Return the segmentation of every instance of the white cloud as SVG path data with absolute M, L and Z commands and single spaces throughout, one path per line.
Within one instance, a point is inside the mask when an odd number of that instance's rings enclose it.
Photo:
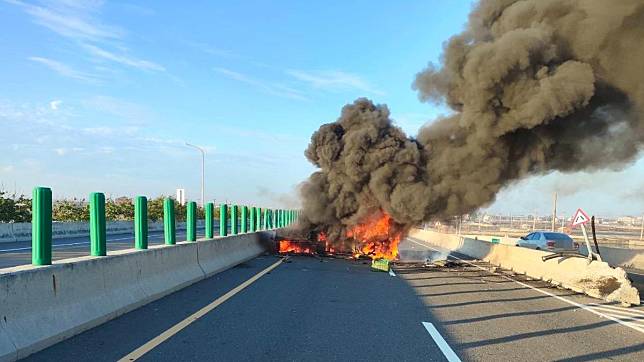
M 300 91 L 280 84 L 270 84 L 266 82 L 226 68 L 216 67 L 213 70 L 229 78 L 252 86 L 267 93 L 278 96 L 288 98 L 300 100 L 308 100 Z
M 15 169 L 13 165 L 8 165 L 0 167 L 0 171 L 1 170 L 4 172 L 11 172 Z
M 333 91 L 348 90 L 358 90 L 377 95 L 382 95 L 385 93 L 373 86 L 368 82 L 357 75 L 341 71 L 334 70 L 320 71 L 311 71 L 309 72 L 301 70 L 288 70 L 286 73 L 300 81 L 307 83 L 314 88 Z
M 30 60 L 44 65 L 57 73 L 62 76 L 84 81 L 92 83 L 96 83 L 97 79 L 93 75 L 79 71 L 65 64 L 55 60 L 47 58 L 33 56 L 28 58 Z
M 97 16 L 100 12 L 104 1 L 85 0 L 60 0 L 56 1 L 48 1 L 40 6 L 26 3 L 19 1 L 8 1 L 11 3 L 21 6 L 33 18 L 34 22 L 51 30 L 62 36 L 78 40 L 85 40 L 96 41 L 106 39 L 116 39 L 120 38 L 124 35 L 124 31 L 118 27 L 103 24 Z
M 58 156 L 62 156 L 66 155 L 70 153 L 76 153 L 81 152 L 85 150 L 85 148 L 81 147 L 73 147 L 69 148 L 63 147 L 59 147 L 61 148 L 54 148 L 53 150 Z
M 109 96 L 101 96 L 92 97 L 83 101 L 82 104 L 86 107 L 94 111 L 100 111 L 137 124 L 145 123 L 153 117 L 152 112 L 147 108 L 135 103 L 126 101 Z M 138 127 L 132 126 L 128 128 L 128 133 L 134 133 L 138 131 Z
M 83 128 L 83 131 L 88 134 L 93 135 L 105 136 L 113 134 L 114 130 L 110 127 L 106 127 L 102 126 L 104 127 L 93 127 Z
M 159 71 L 161 72 L 166 71 L 164 67 L 156 63 L 147 60 L 139 59 L 131 57 L 121 54 L 117 54 L 95 46 L 86 44 L 82 46 L 91 54 L 97 57 L 108 60 L 127 66 L 136 68 L 147 71 Z
M 166 68 L 150 60 L 140 59 L 124 53 L 126 48 L 122 43 L 126 32 L 120 27 L 105 24 L 100 20 L 100 16 L 104 2 L 99 0 L 56 0 L 42 1 L 37 5 L 14 0 L 4 0 L 20 7 L 30 15 L 35 23 L 47 28 L 63 37 L 73 40 L 75 44 L 79 46 L 95 60 L 105 60 L 146 71 L 153 71 L 164 72 Z M 41 62 L 59 73 L 73 78 L 87 80 L 95 77 L 75 71 L 62 63 L 44 58 L 34 57 L 32 60 Z M 106 50 L 106 45 L 110 49 L 120 49 L 120 51 Z
M 62 101 L 60 100 L 54 100 L 50 102 L 49 105 L 52 111 L 53 110 L 58 110 L 60 105 L 62 104 Z

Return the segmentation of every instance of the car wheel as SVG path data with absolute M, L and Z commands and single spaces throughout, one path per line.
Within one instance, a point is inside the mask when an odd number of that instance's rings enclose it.
M 536 247 L 535 250 L 542 250 L 538 247 Z

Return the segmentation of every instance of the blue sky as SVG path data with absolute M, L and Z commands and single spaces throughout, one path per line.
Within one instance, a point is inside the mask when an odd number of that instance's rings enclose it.
M 186 187 L 189 199 L 199 198 L 200 155 L 184 145 L 186 141 L 206 147 L 206 198 L 278 206 L 294 203 L 294 187 L 314 170 L 302 156 L 311 134 L 320 124 L 335 120 L 342 106 L 362 95 L 389 106 L 397 123 L 411 135 L 423 124 L 447 110 L 419 102 L 411 87 L 413 76 L 431 61 L 438 62 L 443 42 L 463 28 L 472 3 L 467 1 L 193 1 L 115 2 L 61 0 L 26 2 L 0 0 L 0 127 L 0 180 L 6 189 L 27 192 L 35 185 L 50 185 L 57 197 L 82 197 L 94 190 L 117 196 L 173 194 L 177 187 Z M 581 206 L 594 193 L 573 191 L 576 179 L 592 190 L 598 184 L 588 179 L 603 180 L 598 190 L 605 200 L 590 206 L 602 213 L 641 213 L 644 191 L 636 180 L 643 176 L 643 162 L 624 171 L 597 174 L 553 175 L 531 179 L 503 192 L 491 211 L 529 212 L 548 209 L 551 189 L 573 189 L 562 198 L 565 207 Z M 624 192 L 605 195 L 606 181 Z

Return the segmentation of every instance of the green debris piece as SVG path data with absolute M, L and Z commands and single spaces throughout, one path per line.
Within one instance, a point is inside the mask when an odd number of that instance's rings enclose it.
M 371 268 L 375 270 L 386 272 L 390 271 L 389 270 L 389 260 L 387 259 L 381 258 L 383 259 L 373 259 L 372 262 Z

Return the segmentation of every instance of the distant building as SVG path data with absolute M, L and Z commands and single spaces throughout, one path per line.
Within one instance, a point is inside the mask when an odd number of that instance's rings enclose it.
M 617 222 L 620 224 L 628 225 L 632 225 L 636 224 L 639 218 L 634 217 L 630 216 L 623 216 L 617 218 Z

